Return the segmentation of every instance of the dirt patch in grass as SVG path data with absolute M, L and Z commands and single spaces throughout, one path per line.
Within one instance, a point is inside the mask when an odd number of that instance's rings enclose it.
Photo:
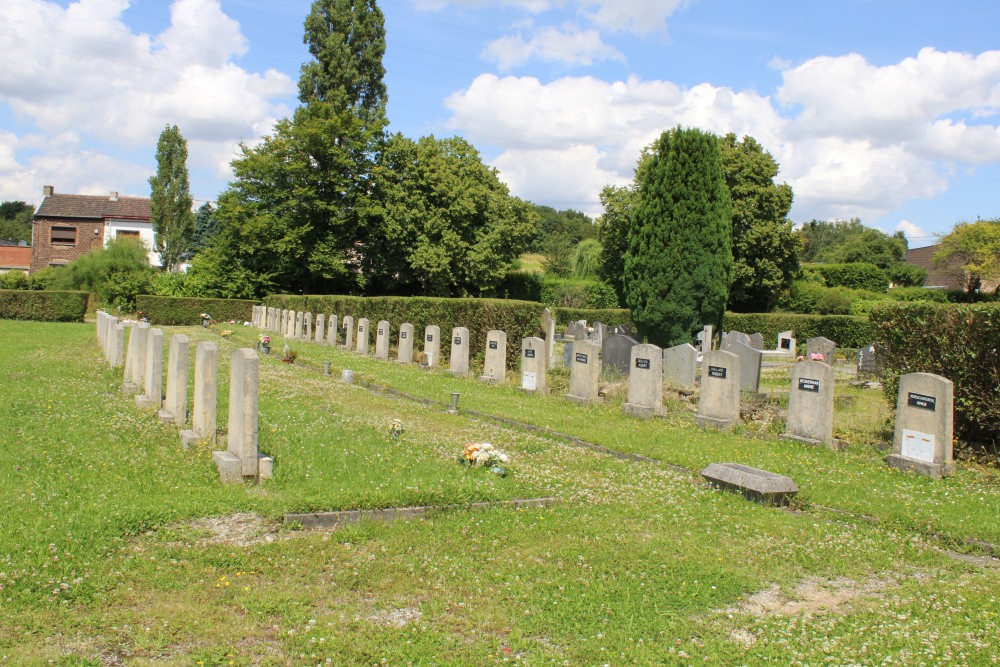
M 734 614 L 747 614 L 759 618 L 770 616 L 794 616 L 806 613 L 838 612 L 844 604 L 858 597 L 876 595 L 887 587 L 896 585 L 895 579 L 872 579 L 862 583 L 858 583 L 848 578 L 825 580 L 814 577 L 807 577 L 787 596 L 777 584 L 752 595 L 736 606 L 725 609 L 721 613 Z
M 187 524 L 193 529 L 204 535 L 196 541 L 199 546 L 224 544 L 238 546 L 249 546 L 272 542 L 280 538 L 281 524 L 276 521 L 271 521 L 252 513 L 240 513 L 228 516 L 198 519 Z

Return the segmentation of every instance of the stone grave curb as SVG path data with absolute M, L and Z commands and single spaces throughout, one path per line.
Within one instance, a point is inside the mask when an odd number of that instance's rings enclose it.
M 369 521 L 380 522 L 407 521 L 422 518 L 433 512 L 456 510 L 480 510 L 494 508 L 546 508 L 558 503 L 557 499 L 549 497 L 532 499 L 518 499 L 503 501 L 488 501 L 463 504 L 453 504 L 438 506 L 424 506 L 363 510 L 350 510 L 314 513 L 291 513 L 284 516 L 284 523 L 298 523 L 305 529 L 327 529 Z

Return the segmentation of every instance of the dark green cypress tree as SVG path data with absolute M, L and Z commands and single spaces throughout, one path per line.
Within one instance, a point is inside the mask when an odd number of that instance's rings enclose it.
M 654 154 L 641 180 L 638 203 L 634 211 L 628 234 L 628 247 L 625 257 L 625 297 L 640 335 L 650 342 L 664 347 L 691 342 L 695 333 L 706 323 L 720 329 L 732 278 L 733 262 L 731 251 L 731 198 L 725 179 L 716 135 L 698 130 L 677 127 L 662 134 L 654 146 Z

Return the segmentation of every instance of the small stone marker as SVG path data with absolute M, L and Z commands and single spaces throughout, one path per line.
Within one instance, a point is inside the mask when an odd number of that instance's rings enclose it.
M 142 389 L 145 370 L 145 361 L 148 344 L 148 334 L 151 326 L 143 321 L 133 327 L 129 338 L 124 375 L 123 393 L 127 396 L 136 394 Z
M 834 368 L 825 362 L 806 360 L 794 364 L 791 370 L 792 384 L 790 393 L 786 431 L 781 437 L 813 444 L 823 444 L 833 447 L 834 375 Z
M 463 377 L 468 375 L 469 371 L 469 330 L 464 327 L 457 327 L 452 329 L 452 334 L 450 360 L 450 365 L 449 369 L 452 374 L 458 377 Z
M 548 342 L 536 337 L 530 337 L 522 339 L 521 354 L 521 389 L 527 392 L 544 392 L 546 387 L 546 351 Z
M 702 476 L 714 487 L 741 493 L 747 499 L 767 505 L 780 506 L 787 505 L 790 498 L 797 494 L 798 489 L 793 480 L 788 477 L 737 463 L 712 463 L 701 471 Z
M 366 318 L 362 318 L 358 320 L 356 346 L 355 351 L 366 356 L 369 352 L 370 343 L 369 324 L 369 320 Z
M 162 381 L 163 351 L 163 331 L 158 328 L 151 328 L 148 334 L 145 360 L 146 364 L 143 379 L 143 394 L 135 397 L 136 405 L 143 409 L 152 408 L 158 410 L 162 407 L 163 391 Z
M 174 422 L 181 428 L 187 420 L 188 357 L 189 343 L 187 336 L 180 334 L 175 334 L 170 337 L 168 348 L 168 364 L 166 390 L 166 395 L 160 417 L 160 421 L 164 423 Z
M 227 451 L 213 451 L 213 459 L 218 469 L 222 483 L 238 483 L 247 479 L 256 481 L 270 478 L 273 464 L 271 459 L 258 454 L 258 386 L 259 359 L 255 351 L 247 348 L 234 350 L 231 368 L 227 443 Z
M 342 381 L 347 384 L 353 384 L 354 378 L 354 371 L 350 369 L 343 369 L 341 377 Z
M 662 358 L 664 380 L 672 386 L 689 389 L 694 387 L 696 383 L 698 349 L 691 345 L 686 343 L 663 350 L 663 360 Z
M 410 323 L 403 323 L 400 328 L 397 350 L 397 363 L 404 364 L 410 364 L 413 362 L 414 334 L 414 326 Z
M 750 348 L 757 350 L 763 350 L 764 343 L 764 339 L 762 333 L 755 333 L 750 335 Z
M 721 350 L 704 353 L 702 363 L 701 388 L 696 421 L 700 426 L 728 430 L 734 425 L 740 423 L 740 359 L 735 353 Z
M 338 343 L 338 316 L 334 314 L 330 314 L 328 319 L 327 334 L 327 344 L 332 347 L 336 347 Z
M 585 340 L 578 340 L 573 342 L 572 353 L 572 362 L 570 368 L 570 380 L 568 398 L 573 401 L 587 404 L 599 402 L 599 380 L 601 369 L 601 360 L 599 356 L 599 348 L 594 344 Z
M 645 419 L 661 414 L 663 398 L 663 350 L 657 346 L 649 344 L 637 344 L 631 348 L 631 370 L 628 381 L 628 400 L 622 406 L 622 411 L 633 416 Z
M 215 343 L 210 341 L 202 341 L 197 344 L 195 351 L 193 412 L 192 417 L 192 429 L 180 432 L 182 442 L 186 448 L 196 441 L 207 439 L 214 444 L 217 426 L 217 349 Z
M 506 379 L 506 362 L 507 334 L 500 330 L 492 330 L 487 333 L 487 345 L 484 360 L 484 374 L 478 379 L 481 381 L 495 383 L 503 383 Z
M 955 473 L 953 454 L 953 383 L 945 377 L 928 373 L 911 373 L 900 377 L 892 452 L 886 461 L 890 467 L 911 471 L 938 479 Z
M 631 350 L 639 342 L 628 336 L 615 334 L 610 336 L 603 341 L 602 352 L 602 361 L 604 368 L 613 369 L 625 375 L 629 374 L 631 370 Z
M 390 337 L 390 325 L 388 321 L 384 320 L 380 320 L 377 324 L 376 333 L 375 358 L 387 362 L 389 359 Z
M 874 343 L 858 348 L 857 355 L 857 373 L 857 377 L 872 376 L 877 373 L 876 358 L 876 352 Z
M 428 325 L 425 329 L 423 350 L 425 357 L 425 364 L 428 368 L 432 368 L 438 365 L 440 361 L 440 327 L 437 325 Z
M 304 340 L 309 341 L 313 340 L 313 333 L 312 329 L 313 325 L 313 315 L 311 312 L 307 312 L 303 315 L 304 319 L 302 337 Z
M 349 351 L 354 351 L 354 345 L 355 325 L 353 316 L 346 316 L 343 318 L 344 338 L 344 348 Z
M 832 341 L 824 337 L 815 337 L 807 340 L 806 345 L 806 359 L 824 361 L 832 365 L 836 348 L 836 344 Z M 814 355 L 822 355 L 822 358 L 818 358 L 814 359 Z
M 728 351 L 738 355 L 740 362 L 740 390 L 754 393 L 759 390 L 760 377 L 762 364 L 762 353 L 740 342 L 735 342 L 730 338 Z
M 793 336 L 793 331 L 790 330 L 778 333 L 778 344 L 776 351 L 786 354 L 792 357 L 796 357 L 797 349 L 796 340 Z
M 326 331 L 326 315 L 322 313 L 316 315 L 316 325 L 315 329 L 314 342 L 318 343 L 322 343 L 325 341 Z

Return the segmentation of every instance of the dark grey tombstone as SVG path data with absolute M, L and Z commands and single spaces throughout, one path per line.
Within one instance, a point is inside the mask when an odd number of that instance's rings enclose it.
M 566 341 L 563 348 L 564 352 L 564 366 L 568 368 L 571 367 L 572 361 L 573 341 Z
M 857 376 L 872 376 L 877 373 L 876 360 L 876 352 L 874 342 L 857 350 Z
M 621 335 L 611 335 L 603 341 L 602 352 L 602 362 L 604 368 L 613 368 L 626 375 L 630 373 L 631 352 L 633 347 L 639 342 L 629 336 Z

